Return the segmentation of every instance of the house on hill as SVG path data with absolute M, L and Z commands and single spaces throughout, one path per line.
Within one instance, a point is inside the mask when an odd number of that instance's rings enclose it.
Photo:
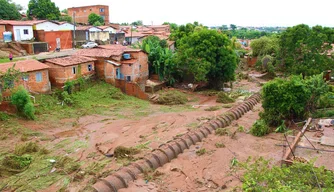
M 75 56 L 70 56 L 50 59 L 45 60 L 45 64 L 49 67 L 49 71 L 51 84 L 57 87 L 62 87 L 65 83 L 66 81 L 70 80 L 70 81 L 78 79 L 80 77 L 89 78 L 94 75 L 95 75 L 95 63 L 96 59 L 90 57 L 80 56 Z
M 140 83 L 145 82 L 148 78 L 149 73 L 148 66 L 148 55 L 143 51 L 139 49 L 132 49 L 125 46 L 119 45 L 102 45 L 97 48 L 93 49 L 88 49 L 80 50 L 75 54 L 89 57 L 93 57 L 97 59 L 96 68 L 99 78 L 105 79 L 105 81 L 112 84 L 116 84 L 116 80 L 121 80 L 129 82 L 136 82 Z
M 33 39 L 34 35 L 33 30 L 33 23 L 31 22 L 25 21 L 7 20 L 0 20 L 0 26 L 4 26 L 5 27 L 1 27 L 6 31 L 8 31 L 12 32 L 13 38 L 13 40 L 18 41 L 22 41 L 29 40 Z
M 20 61 L 12 62 L 0 64 L 0 72 L 1 72 L 5 73 L 8 69 L 13 67 L 15 64 L 15 69 L 20 71 L 25 74 L 22 78 L 17 81 L 13 82 L 11 82 L 11 84 L 13 88 L 22 85 L 30 92 L 35 93 L 47 93 L 51 91 L 51 87 L 49 79 L 48 66 L 36 60 L 22 60 Z M 10 92 L 3 94 L 3 96 L 8 96 Z M 0 94 L 1 92 L 1 86 L 0 88 Z

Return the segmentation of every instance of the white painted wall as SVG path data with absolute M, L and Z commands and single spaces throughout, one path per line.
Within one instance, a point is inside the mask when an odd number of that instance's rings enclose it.
M 101 29 L 94 27 L 92 27 L 88 30 L 91 32 L 103 31 Z
M 19 36 L 21 37 L 21 41 L 27 40 L 31 40 L 34 36 L 33 34 L 33 30 L 32 26 L 13 26 L 14 39 L 15 41 L 19 41 Z M 24 30 L 26 29 L 28 30 L 28 34 L 24 34 Z M 16 33 L 19 31 L 19 34 Z
M 73 30 L 74 29 L 74 25 L 69 23 L 66 23 L 59 25 L 59 30 L 63 30 L 61 31 L 68 30 Z
M 59 31 L 60 28 L 59 25 L 48 21 L 44 21 L 46 22 L 36 24 L 34 27 L 34 30 L 38 30 L 51 31 Z
M 108 31 L 110 33 L 116 33 L 116 30 L 114 28 L 110 27 L 107 28 L 102 31 Z

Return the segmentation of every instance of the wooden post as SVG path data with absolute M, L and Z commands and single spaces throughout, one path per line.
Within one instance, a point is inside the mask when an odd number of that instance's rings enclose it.
M 285 162 L 290 160 L 291 153 L 295 151 L 295 149 L 297 146 L 297 145 L 306 131 L 306 130 L 312 119 L 313 118 L 309 118 L 306 123 L 302 129 L 297 135 L 295 138 L 295 139 L 291 147 L 291 148 L 292 149 L 288 148 L 283 158 L 284 163 Z

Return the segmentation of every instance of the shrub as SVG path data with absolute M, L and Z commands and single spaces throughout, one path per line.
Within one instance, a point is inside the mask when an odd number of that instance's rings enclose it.
M 310 112 L 314 111 L 317 104 L 320 98 L 320 96 L 328 91 L 328 87 L 324 80 L 322 75 L 318 75 L 304 79 L 300 76 L 292 76 L 288 79 L 283 79 L 277 78 L 265 84 L 262 90 L 262 100 L 263 98 L 262 107 L 264 108 L 264 112 L 260 114 L 261 118 L 265 120 L 269 125 L 276 126 L 280 125 L 283 120 L 302 119 L 306 117 Z
M 225 103 L 223 104 L 229 103 L 233 103 L 235 100 L 227 95 L 226 93 L 222 92 L 221 92 L 217 95 L 217 99 L 216 102 L 221 103 Z
M 125 96 L 119 89 L 115 88 L 111 88 L 109 93 L 112 99 L 118 100 L 122 100 L 125 99 Z
M 0 121 L 5 121 L 9 119 L 9 115 L 3 112 L 0 112 Z
M 63 91 L 62 93 L 61 91 L 60 97 L 62 101 L 68 105 L 72 105 L 74 102 L 72 98 L 67 91 Z
M 1 160 L 0 165 L 0 172 L 7 172 L 10 174 L 22 172 L 32 161 L 32 157 L 29 155 L 18 156 L 13 154 L 8 154 L 10 155 L 7 155 Z M 1 177 L 2 173 L 0 173 L 0 175 Z
M 23 86 L 20 86 L 12 95 L 11 99 L 11 103 L 17 107 L 18 112 L 24 116 L 29 119 L 35 119 L 34 113 L 35 115 L 35 110 L 33 105 L 30 99 L 29 94 L 27 90 L 25 90 Z
M 185 104 L 187 102 L 187 98 L 185 94 L 175 90 L 170 90 L 163 92 L 159 92 L 159 97 L 157 102 L 158 104 L 167 105 L 174 105 Z
M 253 124 L 253 125 L 250 130 L 250 133 L 255 136 L 259 136 L 257 137 L 263 136 L 269 133 L 270 131 L 270 129 L 266 122 L 262 119 L 258 120 Z

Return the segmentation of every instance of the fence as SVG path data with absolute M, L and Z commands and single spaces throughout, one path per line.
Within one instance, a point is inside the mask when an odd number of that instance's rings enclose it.
M 143 100 L 149 100 L 149 98 L 147 94 L 143 91 L 142 90 L 138 84 L 130 82 L 125 82 L 127 81 L 123 80 L 116 79 L 115 82 L 115 86 L 118 88 L 120 88 L 122 92 L 128 95 L 136 97 Z

